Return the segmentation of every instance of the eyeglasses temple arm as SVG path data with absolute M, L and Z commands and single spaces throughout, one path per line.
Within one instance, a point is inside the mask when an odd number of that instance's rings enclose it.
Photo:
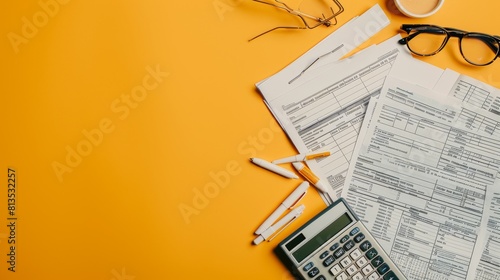
M 339 10 L 337 13 L 331 6 L 330 8 L 332 15 L 326 18 L 323 13 L 322 18 L 312 16 L 302 12 L 299 10 L 295 10 L 289 6 L 281 0 L 274 0 L 278 3 L 282 5 L 282 6 L 271 3 L 261 0 L 252 0 L 252 1 L 260 3 L 269 5 L 285 11 L 300 18 L 300 19 L 306 27 L 284 26 L 280 26 L 273 28 L 258 35 L 257 35 L 247 41 L 251 41 L 255 39 L 272 31 L 279 29 L 313 29 L 321 25 L 329 26 L 333 23 L 331 23 L 332 18 L 335 22 L 334 25 L 336 25 L 337 21 L 336 17 L 344 11 L 344 7 L 342 5 L 339 0 L 332 0 L 336 5 Z M 318 22 L 316 25 L 310 26 L 307 22 L 304 17 L 310 18 Z

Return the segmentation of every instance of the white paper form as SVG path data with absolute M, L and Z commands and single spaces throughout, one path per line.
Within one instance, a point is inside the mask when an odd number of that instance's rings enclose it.
M 347 175 L 348 184 L 342 194 L 367 227 L 409 279 L 466 279 L 478 260 L 473 257 L 474 250 L 480 250 L 485 239 L 479 233 L 490 204 L 487 192 L 497 185 L 496 176 L 500 166 L 500 143 L 489 134 L 479 129 L 475 132 L 465 128 L 465 123 L 459 118 L 462 108 L 473 110 L 465 105 L 439 102 L 419 94 L 429 90 L 388 76 L 386 80 L 369 126 L 365 122 L 366 136 L 359 142 Z
M 449 97 L 466 104 L 468 104 L 485 112 L 489 112 L 500 116 L 500 91 L 494 87 L 472 78 L 458 73 L 447 68 L 445 72 L 435 88 L 449 93 Z M 483 247 L 475 256 L 479 260 L 474 280 L 483 280 L 500 279 L 500 186 L 497 184 L 491 192 L 492 199 L 488 206 L 489 214 L 486 220 L 487 228 L 487 237 Z M 477 129 L 483 130 L 497 139 L 499 139 L 500 135 L 499 131 L 500 125 L 497 118 L 488 113 L 479 114 L 475 111 L 462 111 L 461 116 L 466 128 L 474 130 Z M 499 176 L 500 172 L 496 175 Z
M 459 101 L 477 108 L 484 112 L 490 112 L 490 114 L 486 113 L 478 114 L 476 110 L 462 110 L 460 116 L 467 129 L 484 131 L 492 136 L 496 139 L 500 139 L 500 124 L 499 119 L 492 114 L 500 115 L 499 104 L 500 106 L 500 91 L 493 87 L 470 77 L 464 75 L 460 75 L 448 68 L 437 87 L 443 86 L 450 77 L 455 76 L 456 78 L 450 91 L 449 96 Z M 491 193 L 492 198 L 490 204 L 488 205 L 489 213 L 486 220 L 487 237 L 483 245 L 482 250 L 478 250 L 476 257 L 479 259 L 473 279 L 478 280 L 483 280 L 500 279 L 500 184 L 496 184 Z M 500 171 L 496 176 L 500 178 Z
M 377 4 L 363 14 L 354 18 L 340 27 L 335 31 L 308 51 L 279 72 L 257 83 L 257 87 L 266 100 L 271 100 L 276 98 L 289 91 L 308 79 L 301 77 L 290 84 L 290 81 L 297 77 L 301 72 L 308 68 L 304 73 L 308 73 L 317 68 L 338 60 L 346 54 L 360 45 L 389 24 L 389 20 L 380 6 Z M 320 56 L 321 59 L 317 60 Z
M 450 69 L 446 69 L 438 84 L 435 85 L 435 90 L 449 93 L 450 96 L 460 101 L 496 114 L 500 116 L 500 90 L 492 86 L 471 77 L 461 74 Z
M 498 89 L 485 83 L 454 71 L 450 69 L 445 69 L 438 80 L 433 87 L 435 91 L 440 93 L 437 97 L 442 100 L 445 98 L 451 98 L 463 103 L 498 115 L 500 111 L 500 93 Z M 492 198 L 489 206 L 485 206 L 489 213 L 486 222 L 487 226 L 483 227 L 487 232 L 484 242 L 477 242 L 475 246 L 476 250 L 473 257 L 478 261 L 469 267 L 470 279 L 483 280 L 500 279 L 500 186 L 496 186 L 489 196 Z M 475 131 L 483 131 L 498 139 L 498 129 L 500 125 L 495 117 L 490 114 L 477 114 L 476 110 L 462 108 L 460 112 L 459 117 L 464 125 L 463 129 Z M 401 78 L 416 84 L 422 84 L 419 73 L 424 73 L 435 70 L 435 66 L 416 60 L 410 63 L 397 60 L 391 73 L 397 74 Z M 477 249 L 484 243 L 484 246 L 482 250 Z M 462 156 L 468 156 L 465 150 Z M 478 269 L 474 274 L 474 269 Z
M 327 204 L 340 195 L 351 156 L 370 96 L 378 93 L 393 62 L 403 49 L 397 42 L 399 34 L 383 43 L 353 57 L 335 63 L 336 68 L 330 70 L 274 100 L 266 100 L 285 131 L 299 152 L 308 152 L 322 150 L 329 150 L 334 151 L 332 155 L 307 162 L 312 171 L 326 184 L 330 186 L 330 191 L 323 198 Z M 405 51 L 403 54 L 411 58 L 410 54 Z
M 483 249 L 478 251 L 477 257 L 480 258 L 475 274 L 471 274 L 476 277 L 470 279 L 479 280 L 495 280 L 500 279 L 500 190 L 499 186 L 496 186 L 493 192 L 491 202 L 489 206 L 489 215 L 487 219 L 487 226 L 486 241 L 484 242 Z

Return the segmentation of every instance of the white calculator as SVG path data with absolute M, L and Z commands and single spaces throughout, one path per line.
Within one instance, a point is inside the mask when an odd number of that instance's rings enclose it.
M 379 279 L 388 280 L 407 279 L 354 213 L 345 200 L 340 198 L 285 239 L 275 248 L 275 252 L 280 259 L 291 271 L 294 275 L 298 275 L 301 279 L 324 280 L 334 279 L 339 280 L 374 280 Z

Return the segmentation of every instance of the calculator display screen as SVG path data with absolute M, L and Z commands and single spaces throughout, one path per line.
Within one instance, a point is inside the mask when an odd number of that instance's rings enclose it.
M 296 260 L 299 263 L 312 253 L 314 251 L 321 246 L 330 239 L 352 222 L 352 220 L 349 215 L 346 213 L 340 217 L 328 226 L 307 242 L 301 247 L 294 252 L 292 254 Z

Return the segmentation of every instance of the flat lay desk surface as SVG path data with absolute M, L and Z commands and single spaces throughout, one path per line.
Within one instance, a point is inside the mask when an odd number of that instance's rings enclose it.
M 390 0 L 342 1 L 345 11 L 338 18 L 338 25 L 307 30 L 277 31 L 250 42 L 246 41 L 260 32 L 281 24 L 296 24 L 297 20 L 287 14 L 249 0 L 165 1 L 120 1 L 35 0 L 16 3 L 7 1 L 1 4 L 1 83 L 4 89 L 0 95 L 1 119 L 0 171 L 4 174 L 0 183 L 0 279 L 136 279 L 290 279 L 290 274 L 271 252 L 279 241 L 326 206 L 312 187 L 304 199 L 305 213 L 274 240 L 255 246 L 251 244 L 256 228 L 300 181 L 284 178 L 250 164 L 249 157 L 272 159 L 294 154 L 295 150 L 264 104 L 254 84 L 280 70 L 351 18 L 362 13 L 378 2 L 391 20 L 391 24 L 360 47 L 384 41 L 397 33 L 402 23 L 427 23 L 499 35 L 500 30 L 496 21 L 500 4 L 494 0 L 446 1 L 438 13 L 426 19 L 411 19 L 397 13 Z M 500 60 L 485 68 L 466 65 L 459 54 L 456 40 L 452 40 L 440 54 L 421 59 L 442 68 L 450 68 L 500 88 Z M 10 173 L 16 178 L 15 191 L 7 184 Z M 15 193 L 15 200 L 8 200 L 10 193 Z

